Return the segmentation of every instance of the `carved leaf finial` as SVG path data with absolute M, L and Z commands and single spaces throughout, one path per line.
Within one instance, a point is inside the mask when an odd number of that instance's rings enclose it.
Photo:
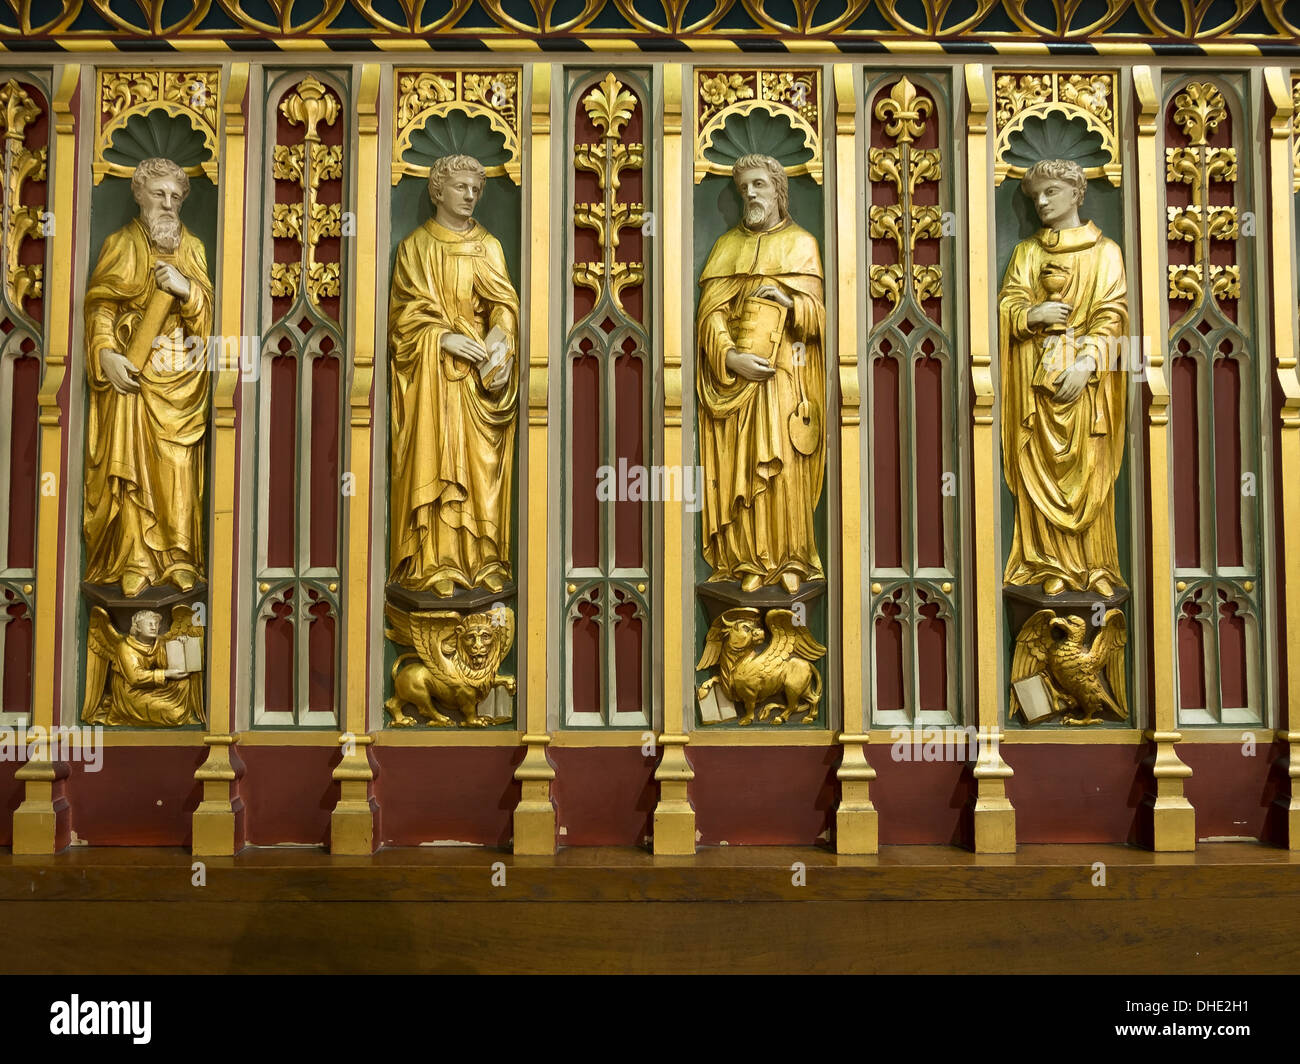
M 618 139 L 625 124 L 631 119 L 637 103 L 636 99 L 611 72 L 583 98 L 583 105 L 593 123 L 602 130 L 607 138 Z
M 327 125 L 333 126 L 339 112 L 339 101 L 319 81 L 310 74 L 295 87 L 293 92 L 285 96 L 280 105 L 281 112 L 291 124 L 306 126 L 305 141 L 319 141 L 317 126 L 323 121 Z

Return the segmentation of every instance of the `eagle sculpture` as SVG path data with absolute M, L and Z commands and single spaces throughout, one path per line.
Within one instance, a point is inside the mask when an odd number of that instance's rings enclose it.
M 1088 626 L 1083 617 L 1058 615 L 1047 608 L 1034 613 L 1021 629 L 1014 648 L 1011 681 L 1011 713 L 1022 710 L 1013 685 L 1036 674 L 1042 675 L 1057 712 L 1064 712 L 1063 722 L 1072 725 L 1088 725 L 1101 723 L 1100 715 L 1107 712 L 1122 720 L 1128 716 L 1125 688 L 1124 659 L 1126 628 L 1122 611 L 1112 608 L 1106 612 L 1103 622 L 1090 647 L 1085 645 Z

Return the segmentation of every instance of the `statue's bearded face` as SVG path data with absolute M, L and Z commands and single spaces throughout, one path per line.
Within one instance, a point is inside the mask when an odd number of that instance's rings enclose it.
M 779 210 L 777 190 L 772 177 L 765 169 L 744 170 L 735 175 L 735 183 L 741 197 L 743 208 L 743 219 L 746 226 L 752 229 L 770 229 L 779 222 Z
M 181 231 L 179 211 L 184 195 L 180 185 L 173 177 L 159 176 L 146 182 L 139 200 L 142 220 L 149 233 L 151 240 L 166 252 L 174 251 L 179 246 Z
M 459 170 L 451 172 L 443 181 L 436 204 L 440 211 L 464 227 L 468 226 L 483 188 L 483 180 L 475 173 L 468 170 Z
M 1030 195 L 1042 223 L 1049 228 L 1060 228 L 1065 221 L 1071 218 L 1083 197 L 1071 182 L 1055 178 L 1040 179 L 1032 190 Z

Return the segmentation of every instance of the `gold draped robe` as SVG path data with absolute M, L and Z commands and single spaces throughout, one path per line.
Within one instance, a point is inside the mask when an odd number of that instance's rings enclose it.
M 825 322 L 822 266 L 816 238 L 787 218 L 771 231 L 755 232 L 740 224 L 717 239 L 702 273 L 698 323 L 699 448 L 704 474 L 702 551 L 712 571 L 710 581 L 739 581 L 752 574 L 761 575 L 764 584 L 775 584 L 787 570 L 803 580 L 824 577 L 816 542 L 813 515 L 822 490 L 825 462 L 824 438 L 811 455 L 801 454 L 792 444 L 787 423 L 803 395 L 821 416 L 825 403 L 823 339 Z M 777 284 L 794 302 L 775 360 L 776 376 L 764 381 L 747 381 L 726 367 L 726 352 L 733 347 L 743 301 L 764 284 Z M 794 342 L 805 344 L 802 366 L 795 363 Z
M 498 324 L 507 335 L 511 354 L 517 351 L 519 305 L 500 243 L 477 222 L 461 233 L 429 220 L 401 241 L 396 258 L 390 295 L 389 332 L 391 367 L 391 580 L 409 588 L 428 591 L 436 580 L 448 579 L 464 587 L 477 587 L 492 573 L 510 579 L 511 493 L 519 377 L 517 358 L 505 388 L 493 394 L 482 385 L 476 367 L 439 349 L 445 333 L 465 333 L 481 341 Z
M 202 706 L 202 674 L 193 674 L 180 679 L 165 678 L 166 660 L 164 640 L 147 641 L 132 635 L 122 637 L 111 665 L 110 681 L 97 707 L 85 717 L 86 723 L 114 726 L 171 727 L 194 723 L 205 723 Z
M 99 584 L 120 583 L 123 575 L 134 571 L 154 586 L 170 580 L 179 566 L 192 569 L 199 578 L 205 573 L 203 530 L 207 423 L 209 411 L 209 377 L 206 356 L 212 325 L 213 293 L 202 243 L 184 228 L 176 252 L 164 253 L 151 243 L 144 224 L 138 219 L 106 238 L 86 294 L 86 369 L 90 392 L 86 439 L 83 527 L 86 550 L 86 581 Z M 108 348 L 126 354 L 132 335 L 155 288 L 154 267 L 160 262 L 173 264 L 190 282 L 190 297 L 176 300 L 159 334 L 164 338 L 138 375 L 139 394 L 120 394 L 103 375 L 99 355 Z M 186 337 L 197 337 L 203 345 L 186 347 Z
M 1008 586 L 1036 584 L 1057 576 L 1073 591 L 1091 590 L 1103 576 L 1116 588 L 1125 586 L 1120 574 L 1115 524 L 1114 486 L 1124 455 L 1127 381 L 1111 340 L 1127 334 L 1126 284 L 1121 250 L 1091 222 L 1065 230 L 1044 229 L 1014 249 L 999 296 L 999 320 L 1004 474 L 1015 501 L 1014 536 L 1003 579 Z M 1074 347 L 1026 324 L 1030 307 L 1053 298 L 1072 306 L 1065 328 L 1073 330 Z M 1082 393 L 1069 403 L 1056 400 L 1053 385 L 1061 368 L 1090 353 L 1098 365 Z M 1059 296 L 1049 296 L 1040 279 L 1043 266 L 1051 263 L 1069 269 L 1068 281 Z

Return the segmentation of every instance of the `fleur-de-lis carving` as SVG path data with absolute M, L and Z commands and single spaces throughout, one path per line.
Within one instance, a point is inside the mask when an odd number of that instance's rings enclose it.
M 925 121 L 932 112 L 933 104 L 928 98 L 919 95 L 914 85 L 907 77 L 903 77 L 894 85 L 889 94 L 878 102 L 875 109 L 876 117 L 886 123 L 885 133 L 900 144 L 911 143 L 923 133 Z

